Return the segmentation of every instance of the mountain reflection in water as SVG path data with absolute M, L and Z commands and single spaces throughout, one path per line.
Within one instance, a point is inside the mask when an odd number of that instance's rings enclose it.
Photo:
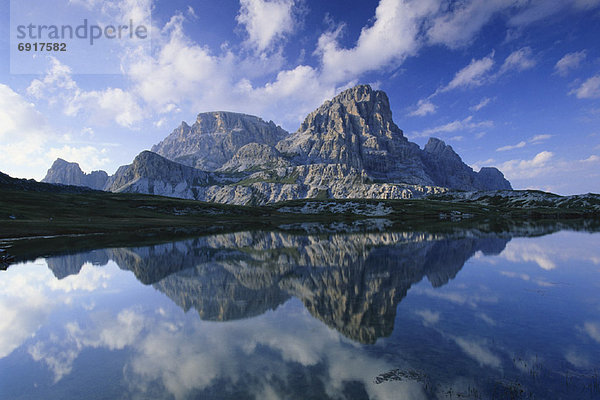
M 476 228 L 445 233 L 397 232 L 330 234 L 294 234 L 283 232 L 236 232 L 152 245 L 117 247 L 60 255 L 39 258 L 40 254 L 52 254 L 51 247 L 19 245 L 17 256 L 21 262 L 0 273 L 0 354 L 0 398 L 13 399 L 247 399 L 488 399 L 523 398 L 600 399 L 597 371 L 600 367 L 600 250 L 597 233 L 554 230 L 544 226 L 490 233 Z
M 499 254 L 510 239 L 493 237 L 451 239 L 422 233 L 384 233 L 318 236 L 299 236 L 270 232 L 243 232 L 213 236 L 147 247 L 109 249 L 51 258 L 47 264 L 58 279 L 78 273 L 83 264 L 105 265 L 109 259 L 115 261 L 122 269 L 131 270 L 142 283 L 151 284 L 170 298 L 184 310 L 195 309 L 203 320 L 225 321 L 252 317 L 277 308 L 292 296 L 300 299 L 312 315 L 351 339 L 363 343 L 374 343 L 378 338 L 389 336 L 393 330 L 397 305 L 406 295 L 409 288 L 426 277 L 434 287 L 440 287 L 456 276 L 466 261 L 478 251 L 488 255 Z

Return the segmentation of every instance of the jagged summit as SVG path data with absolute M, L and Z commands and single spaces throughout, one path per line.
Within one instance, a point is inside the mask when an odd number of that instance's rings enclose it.
M 275 124 L 250 115 L 219 111 L 199 114 L 191 127 L 185 121 L 149 152 L 142 152 L 131 165 L 122 167 L 106 183 L 104 190 L 137 192 L 237 204 L 262 204 L 280 201 L 318 197 L 341 198 L 406 198 L 459 189 L 468 191 L 510 189 L 510 184 L 496 168 L 484 168 L 478 173 L 463 162 L 458 154 L 441 140 L 432 137 L 423 149 L 408 140 L 393 120 L 388 96 L 382 91 L 373 89 L 367 85 L 359 85 L 344 91 L 309 114 L 296 132 L 291 135 Z M 57 176 L 58 183 L 80 184 L 80 170 L 61 160 L 49 172 L 49 176 Z
M 375 136 L 389 136 L 393 134 L 403 137 L 403 132 L 393 121 L 389 100 L 385 92 L 372 89 L 369 85 L 359 85 L 344 91 L 336 96 L 331 100 L 326 101 L 317 109 L 309 114 L 304 121 L 298 131 L 315 133 L 343 128 L 359 128 L 360 133 Z M 345 120 L 343 125 L 332 126 L 327 123 L 334 121 L 336 116 L 344 116 L 344 113 L 351 117 Z M 351 126 L 358 121 L 359 126 Z
M 291 155 L 297 164 L 342 164 L 359 170 L 363 170 L 376 179 L 418 184 L 434 184 L 424 172 L 420 156 L 420 148 L 415 144 L 408 141 L 393 120 L 388 97 L 383 91 L 373 90 L 369 85 L 360 85 L 343 92 L 331 100 L 327 101 L 317 109 L 308 115 L 297 132 L 278 143 L 277 148 L 283 153 Z
M 128 192 L 152 194 L 160 194 L 175 197 L 194 198 L 193 191 L 194 186 L 206 185 L 208 181 L 208 173 L 191 167 L 176 163 L 150 151 L 143 151 L 134 160 L 132 164 L 120 167 L 115 174 L 108 180 L 105 190 L 113 192 Z
M 94 189 L 103 190 L 108 179 L 108 174 L 104 171 L 94 171 L 88 174 L 83 172 L 77 163 L 68 162 L 60 158 L 58 158 L 47 172 L 45 177 L 41 182 L 48 183 L 54 183 L 88 187 Z
M 481 190 L 512 189 L 510 183 L 506 180 L 501 172 L 495 168 L 491 167 L 484 168 L 478 173 L 462 161 L 461 157 L 456 153 L 450 145 L 446 145 L 442 140 L 435 138 L 430 138 L 428 142 L 425 146 L 422 155 L 422 159 L 428 174 L 434 181 L 438 185 L 455 189 L 464 190 Z
M 191 126 L 184 122 L 160 143 L 152 147 L 152 151 L 173 161 L 206 171 L 213 171 L 221 167 L 234 156 L 237 151 L 243 146 L 250 143 L 273 145 L 289 134 L 271 121 L 267 122 L 258 117 L 240 113 L 217 111 L 198 114 L 195 123 Z

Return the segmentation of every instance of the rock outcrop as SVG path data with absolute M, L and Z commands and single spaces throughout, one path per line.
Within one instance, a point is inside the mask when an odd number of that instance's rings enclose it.
M 360 85 L 343 92 L 308 115 L 297 132 L 277 144 L 278 150 L 291 156 L 297 164 L 339 164 L 365 171 L 370 177 L 388 182 L 398 182 L 423 185 L 432 185 L 436 184 L 426 175 L 420 156 L 420 148 L 416 144 L 409 142 L 393 121 L 388 96 L 382 91 L 373 91 L 369 85 Z
M 465 164 L 453 148 L 437 138 L 431 138 L 425 146 L 422 155 L 423 162 L 426 167 L 426 171 L 436 185 L 461 190 L 487 190 L 512 189 L 510 184 L 498 169 L 490 167 L 483 168 L 479 173 L 474 172 L 472 168 Z
M 269 170 L 291 166 L 290 161 L 285 158 L 272 146 L 256 143 L 249 143 L 238 150 L 235 155 L 220 168 L 219 171 L 228 172 L 252 172 L 262 170 Z
M 162 141 L 150 149 L 154 152 L 176 162 L 206 171 L 213 171 L 221 167 L 234 156 L 241 147 L 250 143 L 274 145 L 289 134 L 280 127 L 275 125 L 272 121 L 266 122 L 255 116 L 230 112 L 210 112 L 198 114 L 195 124 L 190 126 L 184 122 Z
M 103 190 L 109 177 L 105 171 L 94 171 L 88 174 L 84 173 L 77 163 L 68 162 L 60 158 L 58 158 L 47 172 L 45 177 L 41 182 L 48 183 L 88 187 L 97 190 Z
M 106 184 L 105 190 L 113 192 L 123 192 L 151 194 L 182 198 L 195 199 L 198 194 L 195 188 L 206 187 L 209 182 L 209 174 L 194 168 L 173 162 L 152 152 L 144 151 L 137 156 L 132 164 L 120 167 L 114 175 L 110 178 Z

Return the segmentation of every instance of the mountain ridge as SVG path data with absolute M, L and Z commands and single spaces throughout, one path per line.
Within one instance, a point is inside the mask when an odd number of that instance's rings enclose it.
M 118 192 L 135 192 L 215 202 L 253 205 L 305 198 L 375 198 L 386 199 L 419 197 L 451 190 L 511 190 L 511 185 L 497 168 L 486 167 L 477 172 L 463 162 L 454 149 L 439 139 L 431 138 L 423 149 L 408 140 L 393 120 L 389 100 L 386 94 L 367 85 L 359 85 L 346 90 L 324 103 L 306 117 L 296 132 L 290 134 L 271 121 L 267 122 L 258 117 L 230 112 L 200 113 L 192 126 L 184 122 L 162 141 L 151 148 L 153 152 L 144 151 L 128 166 L 120 167 L 114 175 L 106 178 L 103 190 Z M 44 179 L 85 186 L 88 177 L 71 163 L 57 160 Z

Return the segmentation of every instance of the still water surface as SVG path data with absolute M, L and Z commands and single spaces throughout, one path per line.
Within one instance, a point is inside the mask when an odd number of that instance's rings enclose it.
M 146 247 L 104 249 L 14 265 L 0 275 L 0 399 L 241 399 L 246 398 L 269 399 L 494 399 L 600 399 L 600 234 L 563 231 L 539 237 L 516 237 L 468 232 L 446 235 L 419 233 L 385 233 L 321 235 L 298 235 L 270 232 L 247 232 L 219 235 Z

